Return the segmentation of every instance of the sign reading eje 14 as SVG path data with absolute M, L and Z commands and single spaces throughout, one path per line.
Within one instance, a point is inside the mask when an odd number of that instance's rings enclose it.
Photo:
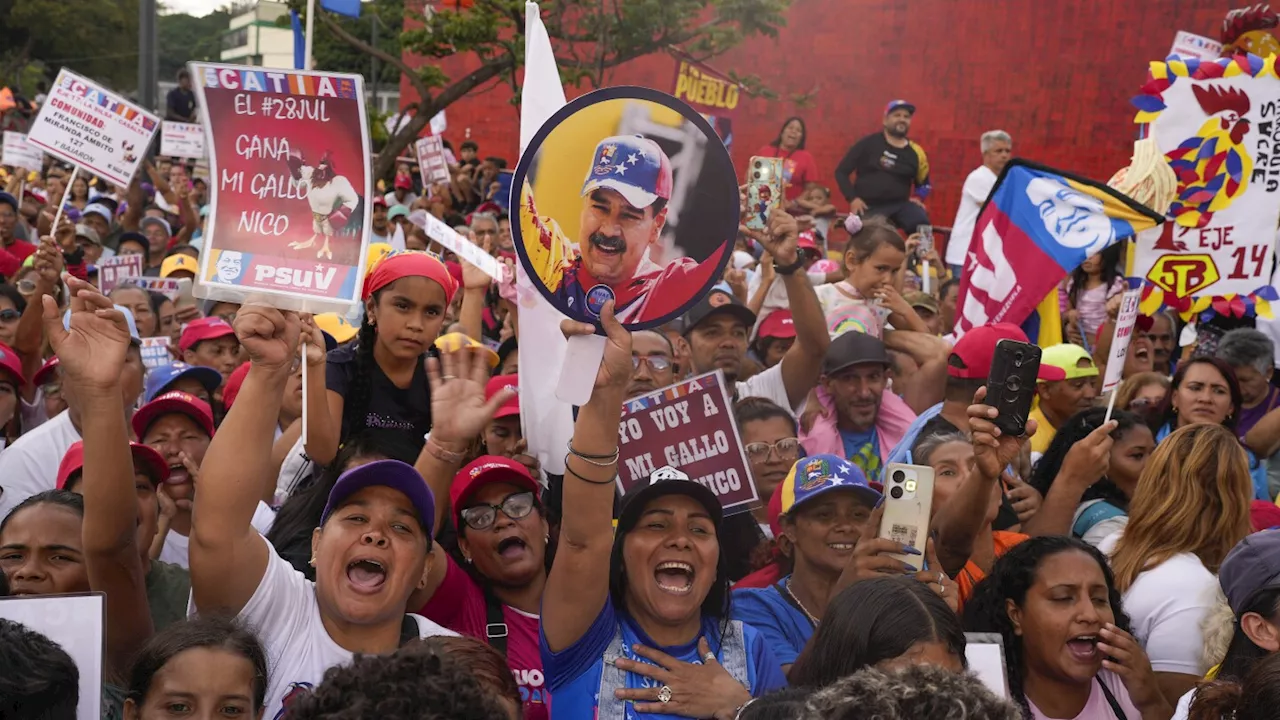
M 759 501 L 731 410 L 722 371 L 717 370 L 627 401 L 624 408 L 619 430 L 619 486 L 623 493 L 640 484 L 645 484 L 656 469 L 666 466 L 677 468 L 716 494 L 726 512 L 747 510 Z

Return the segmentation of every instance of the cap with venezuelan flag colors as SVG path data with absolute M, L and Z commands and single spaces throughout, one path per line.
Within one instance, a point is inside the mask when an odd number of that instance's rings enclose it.
M 862 470 L 848 461 L 836 455 L 823 454 L 802 458 L 796 462 L 781 485 L 781 499 L 780 514 L 790 513 L 793 509 L 825 493 L 837 490 L 853 490 L 871 507 L 881 500 L 881 493 L 870 486 Z

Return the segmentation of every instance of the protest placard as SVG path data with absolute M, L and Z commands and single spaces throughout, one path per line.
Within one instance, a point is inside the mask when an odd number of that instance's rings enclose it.
M 1138 235 L 1133 273 L 1161 290 L 1142 302 L 1142 312 L 1153 313 L 1162 300 L 1173 306 L 1188 298 L 1228 298 L 1235 295 L 1249 297 L 1269 285 L 1276 226 L 1280 216 L 1280 157 L 1273 149 L 1280 140 L 1280 83 L 1272 58 L 1252 64 L 1226 59 L 1183 63 L 1180 59 L 1150 63 L 1151 79 L 1132 102 L 1138 110 L 1135 120 L 1155 142 L 1177 177 L 1176 198 L 1170 208 L 1152 208 L 1168 215 L 1170 221 Z
M 203 129 L 199 124 L 174 122 L 165 120 L 162 125 L 161 132 L 161 147 L 160 154 L 166 156 L 197 159 L 205 157 L 205 135 Z
M 418 140 L 415 146 L 420 173 L 424 185 L 439 183 L 449 183 L 450 177 L 442 140 L 438 135 L 432 135 Z
M 116 279 L 118 284 L 131 284 L 148 291 L 159 292 L 175 302 L 184 295 L 189 295 L 192 287 L 191 279 L 185 278 L 178 279 L 134 276 L 121 276 Z
M 1102 392 L 1107 393 L 1119 385 L 1129 346 L 1132 339 L 1138 313 L 1141 289 L 1129 289 L 1123 293 L 1115 327 L 1114 337 L 1111 345 L 1109 358 L 1106 365 Z
M 28 140 L 49 154 L 84 168 L 121 188 L 129 185 L 160 124 L 157 117 L 102 86 L 63 67 L 28 132 Z
M 0 618 L 18 623 L 56 643 L 76 664 L 79 675 L 76 718 L 99 718 L 101 710 L 101 694 L 104 677 L 105 625 L 105 593 L 98 592 L 51 595 L 25 595 L 0 598 Z
M 39 147 L 29 143 L 27 135 L 13 131 L 4 131 L 3 136 L 3 147 L 0 153 L 0 165 L 23 168 L 29 170 L 41 170 L 43 166 L 43 152 Z
M 141 278 L 143 271 L 143 256 L 139 254 L 132 254 L 128 255 L 118 255 L 103 259 L 98 263 L 99 281 L 99 287 L 102 293 L 107 294 L 120 284 L 123 278 Z
M 659 326 L 685 313 L 721 279 L 737 237 L 739 218 L 738 178 L 727 151 L 703 117 L 686 104 L 665 93 L 638 87 L 614 87 L 591 92 L 565 105 L 541 126 L 520 158 L 511 191 L 520 193 L 518 218 L 512 217 L 512 238 L 526 274 L 545 299 L 565 316 L 584 322 L 599 323 L 599 310 L 612 298 L 618 320 L 631 331 Z M 612 212 L 636 217 L 625 229 L 602 220 Z M 682 182 L 676 182 L 672 157 L 691 163 Z M 603 203 L 607 213 L 590 209 Z
M 171 339 L 167 336 L 142 337 L 141 348 L 142 360 L 146 369 L 151 370 L 168 365 L 175 361 L 169 349 Z
M 499 283 L 503 283 L 505 279 L 504 268 L 498 260 L 473 243 L 456 232 L 448 225 L 424 210 L 419 209 L 410 213 L 409 218 L 410 222 L 423 229 L 429 237 L 456 254 L 460 258 L 477 267 Z
M 1169 54 L 1200 60 L 1213 60 L 1219 57 L 1223 47 L 1221 43 L 1211 39 L 1185 31 L 1178 31 L 1172 44 Z
M 256 301 L 303 312 L 347 311 L 359 298 L 371 221 L 365 199 L 373 195 L 367 158 L 370 150 L 362 78 L 355 75 L 190 63 L 205 131 L 212 179 L 197 296 L 232 302 Z
M 618 486 L 623 493 L 638 485 L 647 483 L 651 474 L 660 467 L 668 466 L 678 469 L 716 494 L 726 513 L 745 511 L 758 504 L 759 498 L 734 419 L 722 370 L 717 370 L 627 401 L 624 406 L 619 432 Z

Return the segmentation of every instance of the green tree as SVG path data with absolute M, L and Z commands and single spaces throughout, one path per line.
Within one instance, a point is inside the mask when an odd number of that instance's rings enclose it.
M 616 0 L 606 3 L 595 0 L 544 0 L 541 4 L 542 16 L 555 50 L 562 81 L 580 87 L 584 82 L 599 88 L 606 70 L 635 58 L 676 48 L 698 60 L 713 58 L 752 36 L 776 37 L 792 0 Z M 508 82 L 517 92 L 516 71 L 524 61 L 525 0 L 476 0 L 464 3 L 449 0 L 444 9 L 417 16 L 422 27 L 401 32 L 399 39 L 402 50 L 429 59 L 427 64 L 415 71 L 397 55 L 375 47 L 345 29 L 333 15 L 317 8 L 317 28 L 323 26 L 349 46 L 399 69 L 409 80 L 421 100 L 409 106 L 417 111 L 410 122 L 390 139 L 379 154 L 374 169 L 376 178 L 390 176 L 397 156 L 423 131 L 432 116 L 470 93 Z M 452 78 L 430 60 L 465 54 L 476 59 L 476 67 L 462 77 Z M 766 92 L 755 77 L 733 77 L 751 92 Z M 289 0 L 293 6 L 305 12 L 305 0 Z
M 137 67 L 138 1 L 131 0 L 0 0 L 0 85 L 12 84 L 33 95 L 35 88 L 22 86 L 21 79 L 31 77 L 30 68 L 36 66 L 50 79 L 62 65 L 122 92 L 136 88 Z
M 329 19 L 350 36 L 368 42 L 372 40 L 372 24 L 378 23 L 377 48 L 387 54 L 396 57 L 401 56 L 400 32 L 403 22 L 404 0 L 376 0 L 363 4 L 360 18 L 352 18 L 341 15 L 329 15 Z M 314 29 L 313 47 L 314 67 L 320 70 L 362 74 L 368 83 L 372 80 L 371 60 L 374 56 L 344 41 L 327 25 L 317 22 Z M 380 61 L 378 79 L 384 89 L 400 83 L 400 67 Z M 278 21 L 287 27 L 290 22 L 287 16 Z
M 172 81 L 177 73 L 190 60 L 216 61 L 220 58 L 222 34 L 228 27 L 234 10 L 229 5 L 200 18 L 182 13 L 160 14 L 157 27 L 158 61 L 158 77 L 163 81 Z

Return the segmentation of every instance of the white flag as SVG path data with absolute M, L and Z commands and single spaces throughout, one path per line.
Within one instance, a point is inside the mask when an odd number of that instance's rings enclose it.
M 523 380 L 519 388 L 523 433 L 530 454 L 536 457 L 545 473 L 564 474 L 565 448 L 573 433 L 572 407 L 556 398 L 556 380 L 565 355 L 567 343 L 560 331 L 560 323 L 565 317 L 544 299 L 528 278 L 521 263 L 517 263 L 519 374 Z M 531 0 L 526 3 L 526 42 L 525 75 L 522 90 L 520 145 L 522 154 L 544 122 L 567 103 L 549 37 L 541 19 L 539 5 Z M 518 199 L 512 206 L 512 223 L 520 223 Z M 512 187 L 512 196 L 519 199 L 522 188 Z

